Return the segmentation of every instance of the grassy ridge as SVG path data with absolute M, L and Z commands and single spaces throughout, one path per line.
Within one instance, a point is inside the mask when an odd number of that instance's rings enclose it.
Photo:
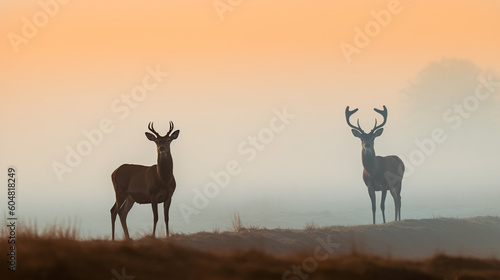
M 302 276 L 307 275 L 309 279 L 500 279 L 500 261 L 492 259 L 475 259 L 438 255 L 427 259 L 413 261 L 392 259 L 387 257 L 377 257 L 354 254 L 331 256 L 323 261 L 318 261 L 317 269 L 306 271 L 303 266 L 310 255 L 305 253 L 283 256 L 274 256 L 253 250 L 226 252 L 209 252 L 186 248 L 168 241 L 148 239 L 142 242 L 81 241 L 65 239 L 28 238 L 20 240 L 17 271 L 13 273 L 1 268 L 1 279 L 49 279 L 53 280 L 90 279 L 116 279 L 115 274 L 122 275 L 123 269 L 126 275 L 133 276 L 137 279 L 282 279 L 286 270 L 292 272 L 292 266 L 301 266 Z M 289 273 L 285 279 L 301 279 L 298 274 Z
M 2 256 L 0 268 L 0 279 L 86 279 L 123 279 L 127 280 L 142 279 L 348 279 L 500 279 L 500 260 L 493 258 L 481 258 L 463 257 L 468 252 L 477 257 L 500 251 L 500 217 L 478 217 L 465 219 L 451 219 L 445 218 L 421 220 L 409 220 L 381 225 L 370 225 L 351 227 L 319 227 L 309 224 L 304 230 L 244 228 L 240 220 L 235 218 L 233 232 L 203 232 L 189 235 L 177 234 L 167 239 L 163 238 L 155 239 L 148 237 L 133 241 L 80 240 L 78 227 L 71 223 L 56 225 L 40 230 L 34 225 L 20 226 L 16 232 L 17 260 L 17 272 L 7 271 L 8 242 L 0 241 L 0 250 Z M 436 243 L 447 252 L 459 252 L 453 248 L 460 247 L 464 252 L 451 255 L 435 254 Z M 393 245 L 392 254 L 386 254 L 385 243 Z M 8 232 L 2 228 L 0 235 L 2 240 L 7 240 Z M 406 257 L 422 248 L 418 255 L 431 257 Z M 325 242 L 329 244 L 339 244 L 338 248 L 324 246 Z M 364 237 L 358 239 L 351 236 Z

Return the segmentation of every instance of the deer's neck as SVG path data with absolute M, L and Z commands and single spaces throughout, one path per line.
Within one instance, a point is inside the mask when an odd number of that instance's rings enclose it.
M 363 149 L 362 152 L 362 160 L 363 166 L 366 171 L 371 174 L 374 171 L 375 167 L 375 153 L 374 149 L 366 150 Z
M 172 157 L 170 151 L 162 155 L 158 155 L 157 170 L 159 177 L 163 183 L 168 183 L 173 173 L 173 162 Z

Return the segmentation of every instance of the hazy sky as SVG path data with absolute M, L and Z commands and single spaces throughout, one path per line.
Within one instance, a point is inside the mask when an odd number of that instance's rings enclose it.
M 27 216 L 59 217 L 97 215 L 106 223 L 115 197 L 109 174 L 122 163 L 155 164 L 155 146 L 143 136 L 149 122 L 153 120 L 158 131 L 164 135 L 171 119 L 182 133 L 172 145 L 175 175 L 178 184 L 170 215 L 180 216 L 180 204 L 191 205 L 194 193 L 213 181 L 209 173 L 224 170 L 228 162 L 237 162 L 242 171 L 197 215 L 192 216 L 192 223 L 207 219 L 203 211 L 226 204 L 233 208 L 258 209 L 264 204 L 285 211 L 348 211 L 353 201 L 366 208 L 366 222 L 370 217 L 368 196 L 361 177 L 360 141 L 354 138 L 345 122 L 344 111 L 347 105 L 361 109 L 356 114 L 365 130 L 370 129 L 377 114 L 371 109 L 387 105 L 389 117 L 384 133 L 374 144 L 378 155 L 396 154 L 410 164 L 402 190 L 403 201 L 417 208 L 421 200 L 447 201 L 451 207 L 462 207 L 465 200 L 472 214 L 500 195 L 499 183 L 495 179 L 498 167 L 500 133 L 499 96 L 500 41 L 498 35 L 500 3 L 496 1 L 347 1 L 289 1 L 242 1 L 232 7 L 228 1 L 75 1 L 10 1 L 0 3 L 0 91 L 2 95 L 0 126 L 2 133 L 0 165 L 5 169 L 13 164 L 19 171 L 19 209 Z M 424 151 L 415 143 L 430 137 L 437 128 L 442 141 Z M 79 148 L 87 153 L 70 166 L 67 162 L 68 152 Z M 277 112 L 292 114 L 286 121 L 274 122 Z M 59 163 L 72 171 L 57 174 L 53 169 Z M 86 133 L 97 137 L 89 151 Z M 258 147 L 251 144 L 249 137 L 263 137 Z M 102 138 L 93 134 L 101 125 L 105 127 Z M 175 229 L 186 230 L 185 224 L 177 223 Z M 0 201 L 4 204 L 6 194 L 0 194 Z M 392 210 L 392 200 L 388 199 L 388 208 Z

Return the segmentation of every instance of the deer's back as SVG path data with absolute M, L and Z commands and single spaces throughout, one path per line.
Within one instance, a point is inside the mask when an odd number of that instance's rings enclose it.
M 395 156 L 376 156 L 375 161 L 375 168 L 371 172 L 363 171 L 363 178 L 367 186 L 371 185 L 374 190 L 377 191 L 385 190 L 389 189 L 389 182 L 394 182 L 394 180 L 402 180 L 404 172 L 404 165 L 402 161 L 399 157 Z
M 151 203 L 151 195 L 155 194 L 158 201 L 163 201 L 169 197 L 169 193 L 172 193 L 175 188 L 175 180 L 172 175 L 171 181 L 167 184 L 162 183 L 156 174 L 157 165 L 148 166 L 129 164 L 124 164 L 117 168 L 112 174 L 112 178 L 116 192 L 119 192 L 123 194 L 132 196 L 135 202 L 142 204 L 145 203 Z
M 148 171 L 152 167 L 148 166 L 129 164 L 123 164 L 114 171 L 111 176 L 116 189 L 117 187 L 121 191 L 129 191 L 137 188 L 138 187 L 143 186 L 147 183 L 148 177 Z

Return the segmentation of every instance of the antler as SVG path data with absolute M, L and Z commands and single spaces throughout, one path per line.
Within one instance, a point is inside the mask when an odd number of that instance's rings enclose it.
M 170 128 L 167 134 L 166 133 L 167 138 L 173 130 L 174 129 L 174 125 L 172 121 L 170 121 L 169 124 L 170 124 Z
M 158 134 L 160 133 L 157 133 L 153 127 L 153 123 L 151 121 L 148 126 L 148 128 L 152 133 L 156 135 L 156 137 L 159 137 L 157 138 L 162 137 Z
M 351 124 L 349 118 L 350 120 L 351 115 L 352 115 L 358 111 L 358 109 L 357 108 L 351 111 L 349 110 L 349 106 L 347 106 L 345 112 L 347 124 L 352 128 L 364 133 L 364 132 L 361 128 L 359 122 L 359 118 L 357 121 L 357 127 Z
M 384 126 L 387 120 L 387 116 L 388 112 L 386 107 L 387 106 L 383 105 L 383 110 L 380 110 L 376 108 L 374 108 L 374 112 L 375 111 L 383 116 L 384 119 L 382 124 L 377 126 L 377 119 L 375 119 L 375 125 L 371 132 L 373 132 L 380 128 Z

